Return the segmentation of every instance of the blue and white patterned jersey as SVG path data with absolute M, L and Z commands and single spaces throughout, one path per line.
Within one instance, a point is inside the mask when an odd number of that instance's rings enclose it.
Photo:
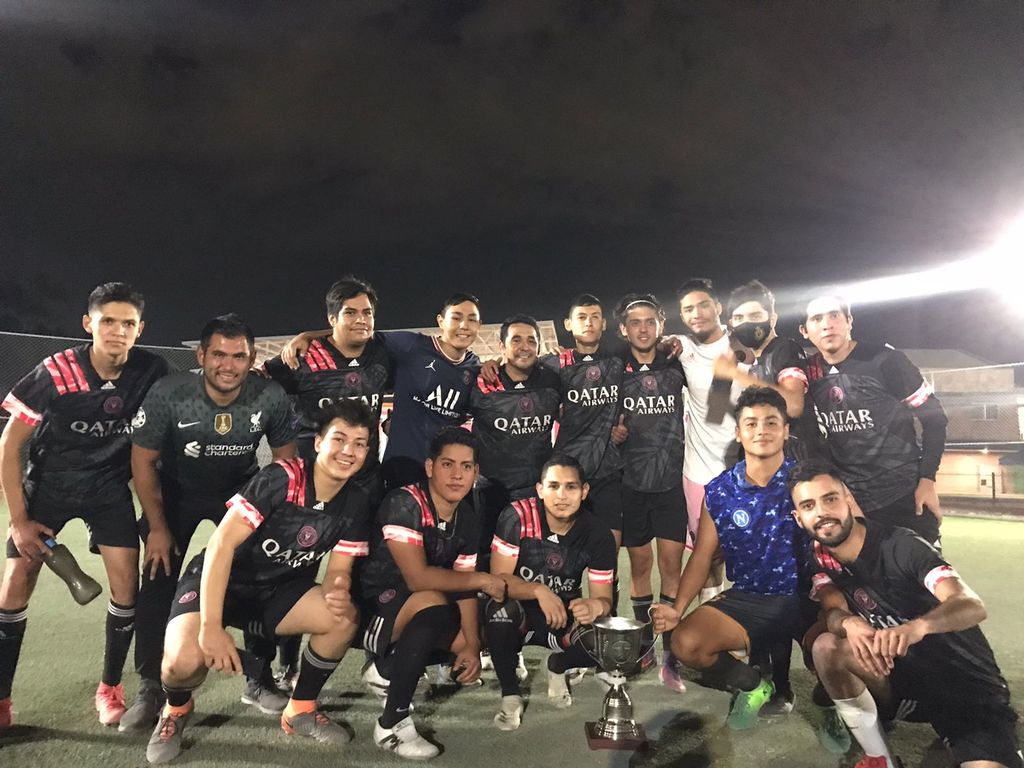
M 747 480 L 745 460 L 715 477 L 705 488 L 705 502 L 717 532 L 720 547 L 726 562 L 727 576 L 738 591 L 768 595 L 790 595 L 797 594 L 806 541 L 792 515 L 794 507 L 786 480 L 794 461 L 786 460 L 765 487 L 752 484 Z

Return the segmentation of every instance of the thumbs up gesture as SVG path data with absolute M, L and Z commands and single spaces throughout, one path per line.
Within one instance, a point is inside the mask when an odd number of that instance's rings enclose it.
M 611 434 L 611 440 L 616 445 L 620 445 L 626 441 L 628 437 L 629 431 L 624 422 L 624 413 L 619 416 L 618 422 L 612 427 Z

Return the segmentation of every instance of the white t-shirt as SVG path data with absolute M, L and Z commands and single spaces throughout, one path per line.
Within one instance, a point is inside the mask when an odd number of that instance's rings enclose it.
M 707 418 L 709 409 L 708 398 L 713 379 L 713 367 L 716 359 L 730 350 L 730 341 L 727 333 L 717 340 L 703 345 L 688 335 L 675 336 L 682 343 L 682 351 L 679 358 L 684 370 L 687 381 L 685 416 L 685 442 L 683 475 L 692 482 L 704 485 L 725 470 L 730 462 L 727 457 L 731 453 L 735 455 L 734 447 L 736 422 L 733 413 L 733 408 L 743 388 L 734 381 L 730 388 L 730 404 L 721 423 L 708 423 Z M 749 365 L 739 364 L 743 370 L 749 370 Z

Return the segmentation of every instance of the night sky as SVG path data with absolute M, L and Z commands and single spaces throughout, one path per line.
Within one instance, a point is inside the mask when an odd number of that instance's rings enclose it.
M 101 280 L 131 280 L 148 296 L 146 341 L 167 344 L 194 337 L 209 315 L 238 310 L 262 336 L 324 325 L 323 294 L 331 281 L 350 271 L 373 282 L 382 296 L 378 328 L 429 325 L 447 292 L 477 292 L 487 323 L 519 310 L 558 320 L 573 295 L 587 289 L 612 303 L 626 290 L 651 290 L 670 305 L 670 330 L 680 328 L 673 290 L 689 276 L 710 276 L 725 290 L 755 276 L 795 298 L 808 286 L 913 271 L 984 248 L 1024 207 L 1024 2 L 616 2 L 537 0 L 401 2 L 67 2 L 0 0 L 0 330 L 75 332 L 88 290 Z M 856 335 L 909 347 L 959 347 L 996 361 L 1024 360 L 1024 319 L 986 292 L 975 291 L 920 301 L 854 308 Z

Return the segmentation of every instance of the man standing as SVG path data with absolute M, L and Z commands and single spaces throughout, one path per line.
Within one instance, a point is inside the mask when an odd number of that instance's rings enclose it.
M 203 374 L 179 373 L 165 377 L 151 388 L 135 418 L 132 454 L 133 481 L 145 516 L 139 526 L 146 545 L 143 574 L 137 607 L 135 661 L 141 684 L 135 701 L 122 718 L 118 730 L 149 729 L 156 720 L 163 704 L 160 671 L 164 633 L 183 557 L 199 524 L 205 519 L 218 524 L 224 515 L 224 505 L 258 470 L 256 454 L 261 438 L 266 435 L 275 460 L 291 458 L 295 455 L 296 422 L 289 398 L 278 384 L 248 373 L 255 357 L 254 332 L 238 316 L 231 314 L 213 318 L 203 327 L 196 355 Z M 248 682 L 242 700 L 267 712 L 281 712 L 287 700 L 261 670 L 247 669 Z
M 684 448 L 682 392 L 686 382 L 680 363 L 656 349 L 664 323 L 664 311 L 654 295 L 629 294 L 622 299 L 618 308 L 620 331 L 630 345 L 624 370 L 621 399 L 627 438 L 623 444 L 623 544 L 630 554 L 631 600 L 636 619 L 646 622 L 653 600 L 651 577 L 654 561 L 650 544 L 656 539 L 662 603 L 673 603 L 676 599 L 686 539 L 686 504 L 680 479 Z M 663 636 L 663 661 L 660 674 L 663 683 L 677 692 L 686 691 L 670 651 L 670 637 Z
M 169 370 L 165 359 L 133 347 L 143 329 L 144 297 L 125 283 L 104 283 L 91 292 L 82 325 L 93 341 L 49 356 L 15 386 L 1 404 L 11 415 L 0 439 L 0 475 L 11 520 L 6 563 L 0 595 L 0 729 L 11 726 L 11 690 L 26 626 L 28 604 L 43 560 L 50 553 L 46 538 L 54 537 L 69 520 L 81 517 L 89 529 L 91 546 L 101 553 L 112 596 L 107 612 L 103 671 L 94 700 L 102 725 L 116 725 L 125 711 L 121 676 L 133 633 L 139 573 L 138 563 L 139 545 L 134 506 L 129 488 L 131 420 L 151 385 Z M 28 465 L 23 475 L 21 453 L 28 442 Z
M 492 546 L 491 572 L 508 580 L 508 602 L 489 601 L 485 614 L 485 633 L 502 694 L 501 708 L 493 720 L 500 730 L 515 730 L 520 726 L 524 703 L 516 673 L 517 655 L 525 643 L 553 649 L 547 660 L 549 701 L 557 708 L 569 707 L 573 701 L 566 679 L 566 670 L 593 667 L 596 663 L 585 649 L 584 633 L 591 632 L 594 620 L 611 613 L 612 579 L 615 563 L 615 546 L 609 530 L 595 517 L 580 510 L 589 489 L 578 461 L 566 455 L 556 453 L 543 466 L 535 497 L 516 501 L 501 513 Z M 588 578 L 588 598 L 581 595 L 585 570 Z
M 683 663 L 697 671 L 697 680 L 704 686 L 730 691 L 734 696 L 727 722 L 734 730 L 753 729 L 760 710 L 773 694 L 773 682 L 763 678 L 758 668 L 739 661 L 732 652 L 750 652 L 752 646 L 768 647 L 778 640 L 803 637 L 799 592 L 804 540 L 792 516 L 792 503 L 786 481 L 791 462 L 785 459 L 784 444 L 789 432 L 785 399 L 773 389 L 753 386 L 742 393 L 736 406 L 737 438 L 747 457 L 708 483 L 696 545 L 685 567 L 674 606 L 654 606 L 655 629 L 672 633 L 672 653 Z M 708 576 L 715 555 L 724 556 L 731 587 L 682 618 Z
M 881 722 L 901 718 L 931 724 L 946 745 L 956 763 L 967 768 L 995 767 L 1022 768 L 1024 764 L 1015 735 L 1016 714 L 1010 704 L 1010 692 L 979 625 L 987 617 L 983 602 L 931 545 L 906 528 L 884 526 L 869 518 L 854 518 L 842 476 L 831 466 L 810 464 L 797 467 L 790 475 L 795 517 L 812 540 L 813 596 L 822 603 L 829 631 L 817 637 L 812 648 L 816 671 L 865 754 L 857 768 L 895 768 L 899 763 L 887 746 Z
M 559 413 L 561 386 L 558 375 L 546 367 L 537 365 L 540 332 L 535 318 L 517 314 L 505 320 L 500 329 L 501 348 L 505 362 L 497 367 L 495 383 L 488 383 L 480 376 L 470 396 L 470 413 L 473 418 L 473 430 L 478 440 L 480 476 L 477 484 L 482 502 L 479 511 L 480 539 L 478 551 L 478 568 L 487 570 L 492 541 L 499 513 L 512 501 L 532 496 L 542 467 L 552 453 L 551 433 Z
M 810 393 L 827 434 L 830 452 L 851 492 L 865 515 L 878 522 L 910 528 L 934 545 L 938 545 L 941 510 L 934 482 L 944 449 L 947 417 L 931 386 L 904 354 L 887 345 L 862 343 L 852 339 L 852 316 L 849 306 L 839 296 L 827 295 L 810 300 L 801 332 L 818 350 L 809 362 Z M 915 427 L 915 418 L 922 430 L 919 444 Z
M 204 682 L 209 669 L 238 674 L 243 670 L 240 655 L 226 627 L 247 628 L 268 638 L 309 634 L 299 676 L 281 719 L 281 726 L 288 735 L 303 735 L 325 743 L 343 745 L 350 739 L 347 731 L 318 711 L 318 694 L 344 656 L 359 622 L 349 594 L 355 558 L 367 555 L 371 514 L 365 490 L 349 483 L 366 458 L 373 421 L 371 410 L 361 402 L 347 399 L 323 409 L 314 458 L 287 459 L 268 465 L 226 503 L 227 511 L 205 550 L 193 559 L 178 583 L 167 628 L 161 678 L 167 702 L 147 747 L 147 760 L 154 765 L 171 761 L 181 752 L 183 730 L 193 710 L 192 692 Z M 315 582 L 321 559 L 329 555 L 323 587 Z

